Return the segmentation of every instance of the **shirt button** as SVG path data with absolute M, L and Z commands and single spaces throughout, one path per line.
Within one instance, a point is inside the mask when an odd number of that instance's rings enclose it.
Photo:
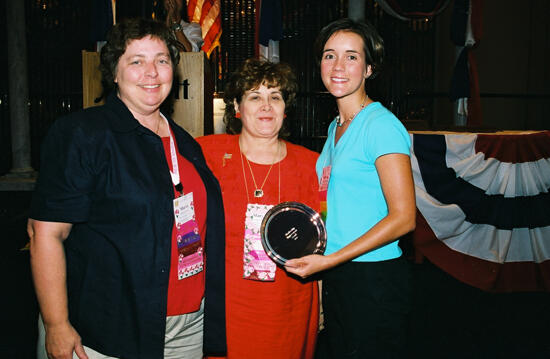
M 161 269 L 161 273 L 165 273 L 166 271 L 166 269 Z

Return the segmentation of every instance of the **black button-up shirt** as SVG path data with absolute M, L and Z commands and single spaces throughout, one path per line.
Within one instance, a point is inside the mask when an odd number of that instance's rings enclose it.
M 30 217 L 37 220 L 74 223 L 70 234 L 64 243 L 67 263 L 67 284 L 70 322 L 80 334 L 83 344 L 106 355 L 123 358 L 162 358 L 163 354 L 172 227 L 174 219 L 172 201 L 174 197 L 173 187 L 161 139 L 138 122 L 119 98 L 111 94 L 104 106 L 90 108 L 64 117 L 55 122 L 43 143 L 40 173 L 33 199 Z M 193 164 L 203 181 L 207 192 L 206 271 L 204 341 L 204 353 L 225 353 L 224 264 L 224 226 L 223 207 L 219 185 L 207 166 L 199 146 L 189 134 L 169 120 L 180 154 Z

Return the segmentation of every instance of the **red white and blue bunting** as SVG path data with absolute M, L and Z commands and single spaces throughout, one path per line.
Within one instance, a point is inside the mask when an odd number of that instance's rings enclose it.
M 416 251 L 459 280 L 484 290 L 493 291 L 550 291 L 550 131 L 523 134 L 412 134 L 412 163 L 419 216 L 414 238 Z

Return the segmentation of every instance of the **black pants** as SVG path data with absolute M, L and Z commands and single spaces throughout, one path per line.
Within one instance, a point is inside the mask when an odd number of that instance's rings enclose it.
M 322 295 L 325 324 L 325 328 L 319 335 L 316 353 L 316 359 L 332 358 L 336 359 L 353 358 L 407 358 L 408 317 L 412 296 L 410 264 L 402 258 L 379 262 L 350 262 L 326 272 L 323 276 Z

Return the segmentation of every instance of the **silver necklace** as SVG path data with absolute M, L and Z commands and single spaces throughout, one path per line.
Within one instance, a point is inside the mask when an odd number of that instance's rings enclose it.
M 347 120 L 341 120 L 340 114 L 335 117 L 336 121 L 337 127 L 341 127 L 348 121 L 350 121 L 351 122 L 361 110 L 365 107 L 365 103 L 368 97 L 366 95 L 363 101 L 360 106 L 360 109 L 356 112 L 351 115 Z

